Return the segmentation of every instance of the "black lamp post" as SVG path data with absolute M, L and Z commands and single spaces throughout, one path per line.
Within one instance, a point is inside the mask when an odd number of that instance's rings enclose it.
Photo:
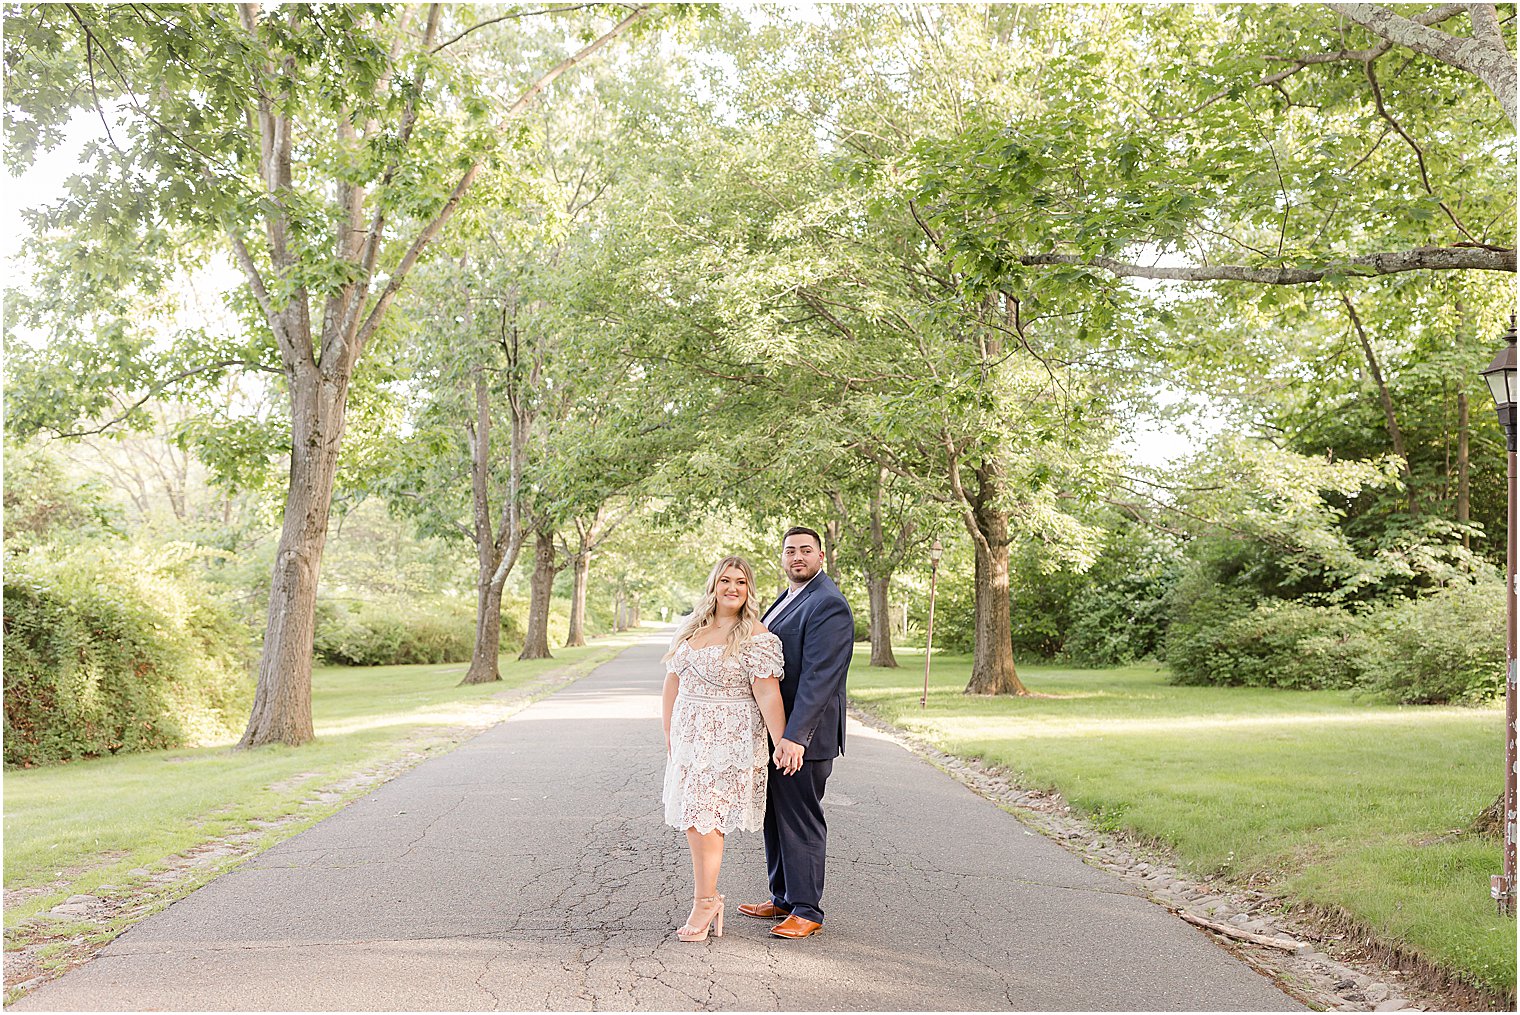
M 921 697 L 921 709 L 926 708 L 930 669 L 934 616 L 935 595 L 937 580 L 937 568 L 943 554 L 943 544 L 936 538 L 930 549 L 931 575 L 931 589 L 927 623 L 925 664 L 923 693 Z
M 1491 893 L 1502 913 L 1514 913 L 1516 897 L 1516 821 L 1517 611 L 1516 588 L 1517 551 L 1516 511 L 1517 493 L 1517 381 L 1515 316 L 1512 314 L 1506 345 L 1482 373 L 1495 402 L 1499 422 L 1505 433 L 1508 459 L 1506 629 L 1506 741 L 1504 797 L 1502 803 L 1502 817 L 1504 834 L 1503 873 L 1491 879 Z

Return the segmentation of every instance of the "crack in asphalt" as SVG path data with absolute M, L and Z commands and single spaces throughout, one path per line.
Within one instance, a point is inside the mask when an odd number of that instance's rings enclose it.
M 488 959 L 474 982 L 475 987 L 492 997 L 492 1011 L 501 1010 L 501 997 L 489 986 L 484 982 L 491 970 L 492 965 L 508 953 L 511 949 L 501 949 L 492 958 Z
M 410 856 L 412 852 L 431 832 L 436 825 L 445 818 L 450 816 L 463 806 L 467 798 L 467 794 L 460 794 L 459 798 L 450 807 L 434 816 L 414 839 L 405 847 L 399 859 L 405 859 Z

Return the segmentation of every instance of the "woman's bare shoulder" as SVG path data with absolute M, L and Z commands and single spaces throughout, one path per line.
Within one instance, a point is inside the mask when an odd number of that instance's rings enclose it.
M 768 628 L 763 623 L 757 621 L 752 632 L 752 636 L 770 633 Z

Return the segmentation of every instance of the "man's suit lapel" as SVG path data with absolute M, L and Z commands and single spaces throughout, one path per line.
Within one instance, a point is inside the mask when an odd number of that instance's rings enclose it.
M 769 628 L 773 622 L 781 623 L 795 615 L 803 601 L 813 594 L 819 582 L 815 580 L 794 597 L 793 601 L 780 608 L 780 613 L 775 612 L 776 604 L 772 604 L 772 608 L 766 612 L 766 616 L 761 619 Z

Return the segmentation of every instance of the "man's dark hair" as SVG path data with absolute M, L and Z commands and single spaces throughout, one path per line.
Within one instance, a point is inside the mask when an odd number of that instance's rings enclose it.
M 803 526 L 793 526 L 787 530 L 783 535 L 783 546 L 786 539 L 794 535 L 806 535 L 811 537 L 821 552 L 822 544 L 821 538 L 818 532 L 810 528 Z

